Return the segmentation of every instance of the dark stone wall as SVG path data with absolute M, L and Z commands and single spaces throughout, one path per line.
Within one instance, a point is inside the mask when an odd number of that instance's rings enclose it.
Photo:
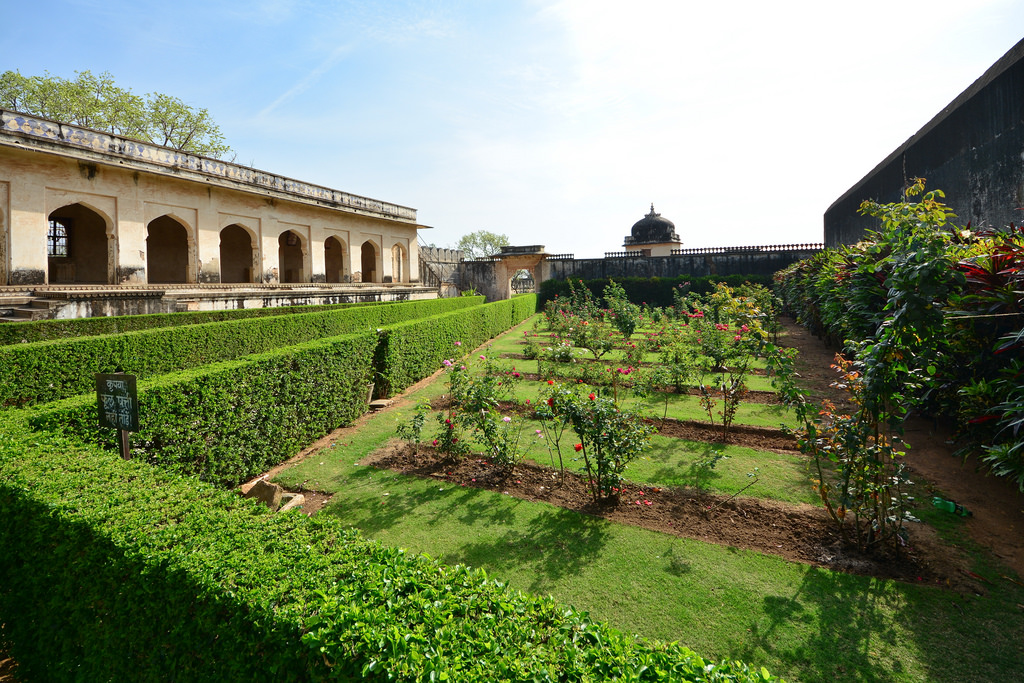
M 954 223 L 999 227 L 1024 221 L 1024 172 L 1024 43 L 1023 39 L 937 116 L 834 203 L 824 214 L 825 244 L 829 247 L 854 243 L 862 238 L 866 229 L 877 227 L 877 219 L 857 215 L 857 210 L 862 200 L 869 199 L 884 203 L 900 201 L 911 178 L 926 178 L 926 189 L 939 189 L 946 193 L 945 201 L 957 215 Z
M 821 250 L 809 244 L 806 248 L 784 249 L 714 249 L 713 253 L 685 254 L 666 256 L 637 256 L 590 259 L 557 258 L 544 260 L 539 267 L 543 280 L 561 280 L 572 278 L 587 280 L 608 278 L 619 279 L 630 277 L 647 278 L 673 278 L 681 276 L 771 275 L 795 262 L 809 258 Z M 500 261 L 496 260 L 464 261 L 458 265 L 456 280 L 460 290 L 473 288 L 491 298 L 498 285 L 496 269 Z
M 816 249 L 772 251 L 759 252 L 751 251 L 648 257 L 637 257 L 590 259 L 548 260 L 546 264 L 551 279 L 566 279 L 570 277 L 584 279 L 639 277 L 658 277 L 669 278 L 685 275 L 699 276 L 718 275 L 771 275 L 797 261 L 808 258 L 817 253 Z

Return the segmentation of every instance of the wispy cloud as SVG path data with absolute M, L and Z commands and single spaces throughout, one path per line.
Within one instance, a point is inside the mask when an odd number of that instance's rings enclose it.
M 338 45 L 322 62 L 286 91 L 257 113 L 257 118 L 264 118 L 268 116 L 278 107 L 301 94 L 318 82 L 321 78 L 340 62 L 352 49 L 352 44 Z

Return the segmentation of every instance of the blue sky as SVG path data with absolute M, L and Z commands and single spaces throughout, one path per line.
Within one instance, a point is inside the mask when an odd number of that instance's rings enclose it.
M 513 244 L 544 244 L 549 252 L 593 256 L 621 249 L 622 239 L 651 206 L 674 222 L 685 246 L 703 247 L 820 241 L 825 208 L 943 108 L 1024 36 L 1024 0 L 861 0 L 853 2 L 735 0 L 731 2 L 563 0 L 399 0 L 388 2 L 285 0 L 147 2 L 140 0 L 83 0 L 47 3 L 45 12 L 7 10 L 0 26 L 1 70 L 72 77 L 76 71 L 110 72 L 123 88 L 171 94 L 212 112 L 241 164 L 418 209 L 427 242 L 450 246 L 467 233 L 481 228 L 508 235 Z

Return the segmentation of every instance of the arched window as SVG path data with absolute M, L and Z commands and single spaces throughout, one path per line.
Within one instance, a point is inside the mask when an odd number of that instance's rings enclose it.
M 283 283 L 300 283 L 305 281 L 305 274 L 303 266 L 303 253 L 300 236 L 289 229 L 279 236 L 279 281 Z
M 113 266 L 112 253 L 108 246 L 113 236 L 109 234 L 107 221 L 97 212 L 85 205 L 76 203 L 56 209 L 48 217 L 47 247 L 48 263 L 48 283 L 55 284 L 86 283 L 107 284 L 113 283 Z

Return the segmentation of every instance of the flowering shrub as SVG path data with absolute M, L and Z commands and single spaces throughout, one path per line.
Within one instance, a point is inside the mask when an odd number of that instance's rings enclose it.
M 612 495 L 619 486 L 628 463 L 649 447 L 650 437 L 654 430 L 638 413 L 620 410 L 613 400 L 602 397 L 573 401 L 567 405 L 568 417 L 579 439 L 576 450 L 581 453 L 594 501 Z
M 612 313 L 612 323 L 619 332 L 628 340 L 642 320 L 641 310 L 637 305 L 630 302 L 622 286 L 611 280 L 604 291 L 604 297 L 607 304 Z
M 613 495 L 618 487 L 627 464 L 648 447 L 653 428 L 637 413 L 620 410 L 613 401 L 591 392 L 583 397 L 575 388 L 560 384 L 551 384 L 549 389 L 542 393 L 535 415 L 542 420 L 544 432 L 549 449 L 553 446 L 558 455 L 560 466 L 564 475 L 564 464 L 560 444 L 566 428 L 571 427 L 578 439 L 572 449 L 582 460 L 594 500 Z

